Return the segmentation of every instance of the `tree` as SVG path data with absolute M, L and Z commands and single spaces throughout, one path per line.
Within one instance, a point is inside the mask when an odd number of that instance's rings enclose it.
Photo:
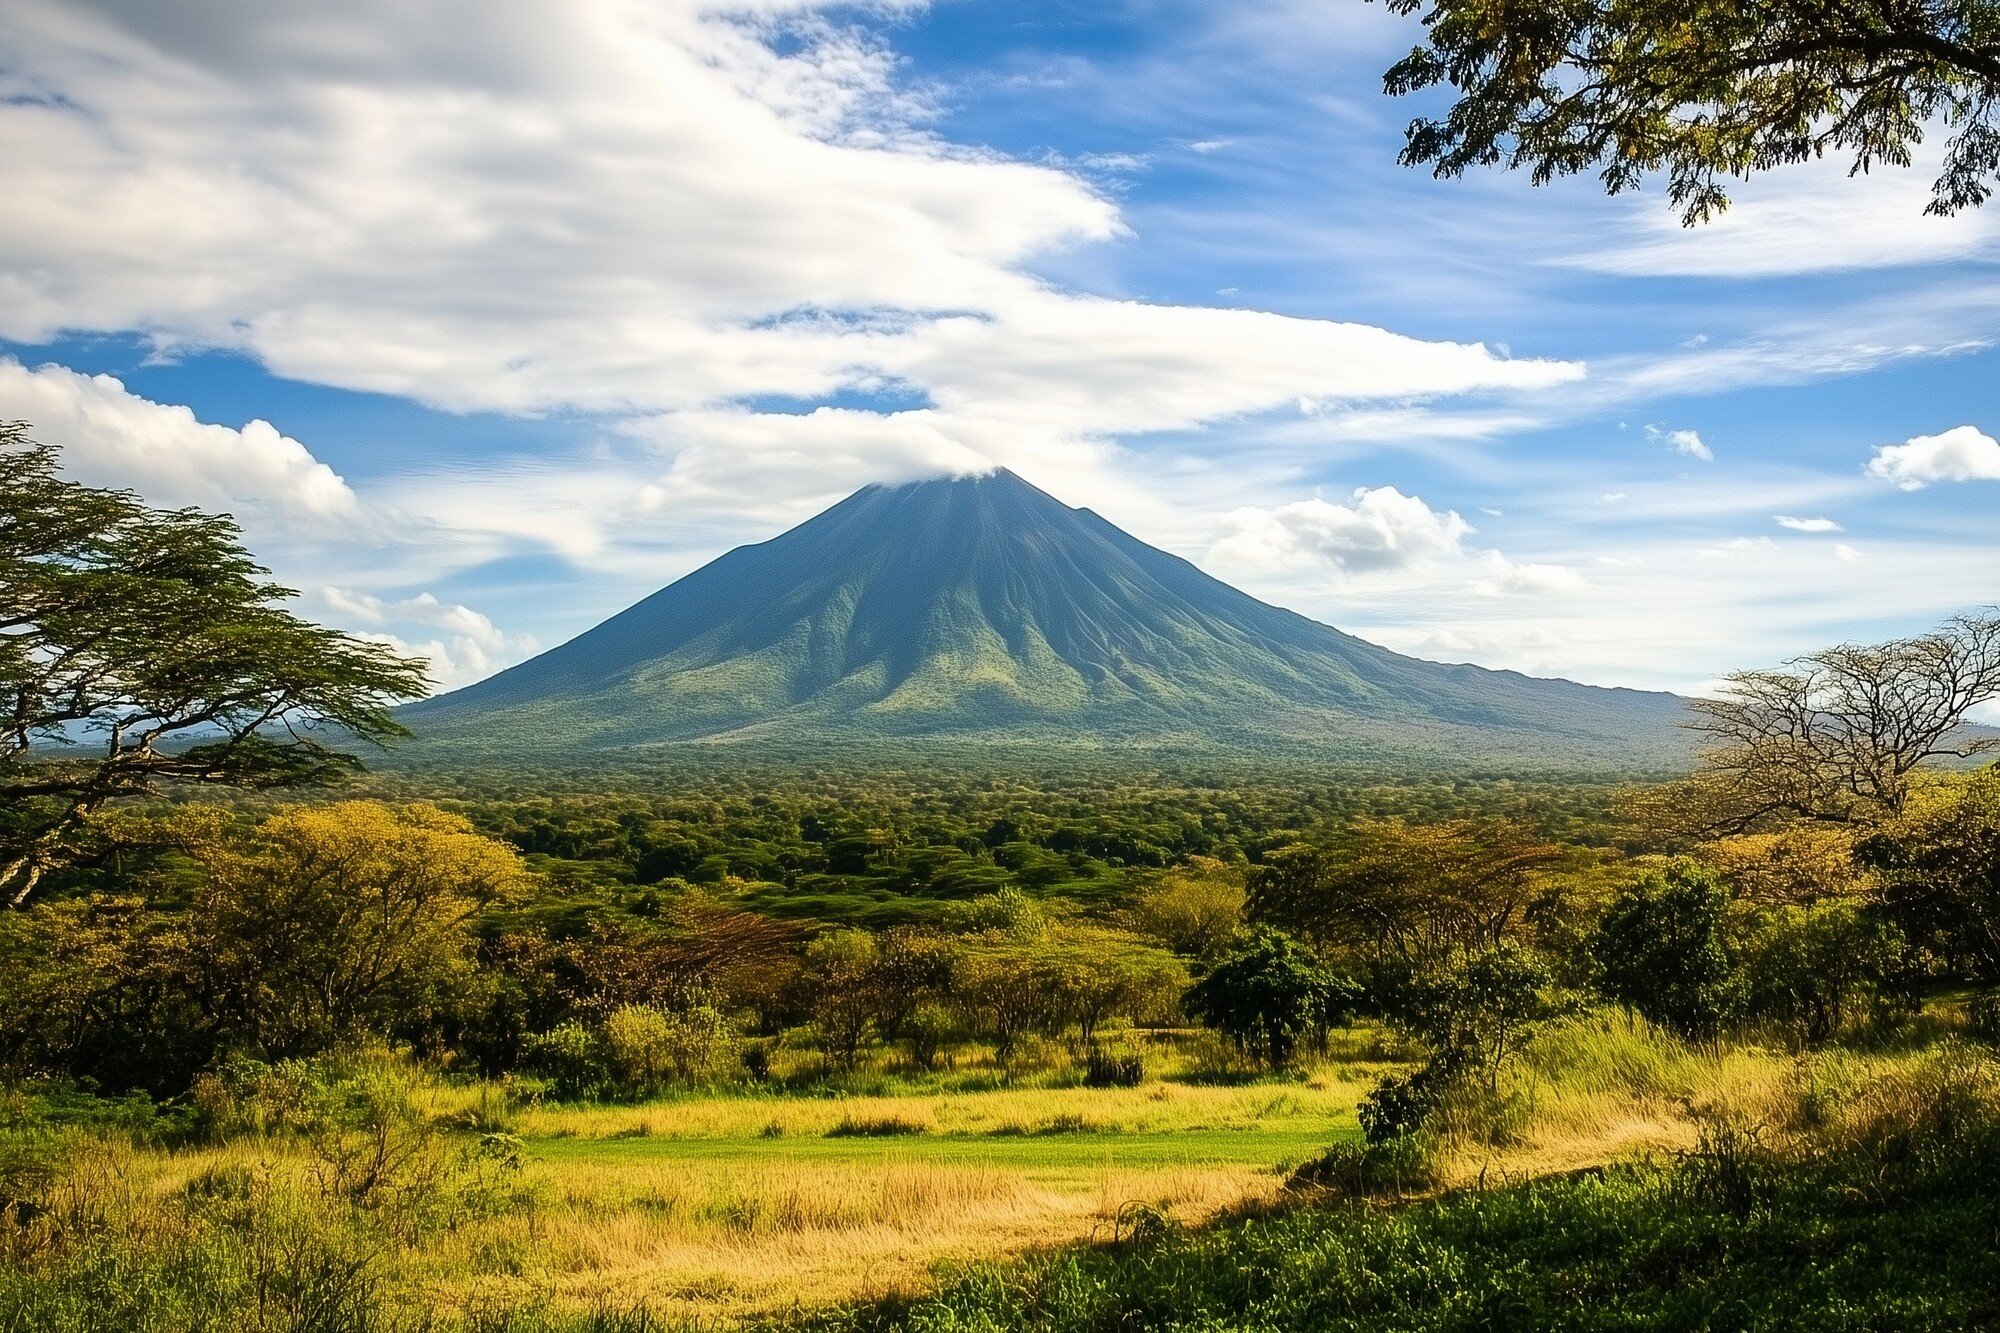
M 1197 958 L 1207 956 L 1226 941 L 1240 926 L 1246 899 L 1243 870 L 1212 858 L 1196 857 L 1184 864 L 1144 880 L 1134 894 L 1126 915 L 1135 931 L 1161 941 L 1180 955 Z
M 1288 848 L 1252 873 L 1250 915 L 1356 955 L 1376 972 L 1406 974 L 1437 969 L 1452 960 L 1497 947 L 1518 927 L 1542 886 L 1544 873 L 1562 859 L 1564 850 L 1505 820 L 1488 818 L 1421 825 L 1398 819 L 1360 821 L 1339 849 Z
M 1881 907 L 1912 942 L 1922 944 L 1966 977 L 1986 985 L 2000 984 L 2000 768 L 1988 768 L 1969 778 L 1929 785 L 1907 804 L 1904 814 L 1861 844 L 1862 859 L 1878 873 Z
M 1459 95 L 1442 120 L 1419 118 L 1408 129 L 1402 161 L 1451 178 L 1474 166 L 1501 164 L 1530 171 L 1535 184 L 1595 169 L 1609 194 L 1633 187 L 1649 172 L 1667 172 L 1670 200 L 1691 225 L 1728 207 L 1721 181 L 1833 153 L 1851 156 L 1855 173 L 1881 162 L 1904 167 L 1928 126 L 1940 123 L 1951 131 L 1947 153 L 1927 211 L 1945 216 L 1986 201 L 2000 158 L 2000 0 L 1732 0 L 1728 3 L 1685 3 L 1680 0 L 1387 0 L 1392 12 L 1421 15 L 1426 40 L 1385 74 L 1385 89 L 1398 96 L 1449 84 Z
M 1855 1020 L 1881 994 L 1884 981 L 1893 980 L 1897 935 L 1859 901 L 1833 899 L 1810 906 L 1783 906 L 1758 914 L 1745 945 L 1744 988 L 1747 1012 L 1785 1024 L 1800 1046 L 1815 1047 L 1827 1042 Z
M 874 936 L 863 930 L 842 927 L 817 936 L 805 949 L 801 980 L 821 1046 L 830 1062 L 844 1071 L 856 1068 L 878 1004 L 872 978 L 879 954 Z
M 949 992 L 956 951 L 950 938 L 915 927 L 894 927 L 875 936 L 876 951 L 868 982 L 874 996 L 875 1019 L 886 1040 L 902 1039 L 913 1014 L 926 1003 L 934 1002 Z
M 1843 645 L 1809 655 L 1778 669 L 1733 673 L 1721 698 L 1693 700 L 1693 728 L 1710 739 L 1695 779 L 1666 789 L 1663 802 L 1672 822 L 1706 833 L 1738 833 L 1798 820 L 1868 826 L 1902 811 L 1918 768 L 1941 758 L 1966 758 L 1995 747 L 1996 737 L 1970 733 L 1964 724 L 1969 709 L 2000 695 L 2000 615 L 1957 618 L 1931 634 L 1874 645 Z
M 1724 933 L 1729 900 L 1727 891 L 1704 869 L 1677 867 L 1650 881 L 1626 891 L 1608 910 L 1593 940 L 1592 952 L 1608 996 L 1690 1040 L 1712 1040 L 1736 1005 L 1735 967 L 1726 946 Z
M 174 780 L 266 788 L 325 782 L 354 771 L 359 761 L 313 730 L 377 744 L 406 733 L 387 713 L 389 703 L 424 692 L 425 664 L 297 618 L 277 605 L 291 591 L 265 582 L 228 516 L 149 508 L 129 493 L 89 488 L 59 476 L 55 451 L 30 442 L 17 422 L 0 425 L 0 899 L 17 908 L 31 898 L 47 870 L 73 856 L 87 820 L 104 805 Z
M 475 975 L 476 945 L 471 919 L 485 904 L 514 896 L 526 880 L 513 849 L 478 835 L 464 818 L 424 805 L 391 807 L 371 802 L 346 802 L 323 807 L 290 809 L 263 821 L 245 847 L 227 839 L 196 850 L 208 874 L 189 911 L 188 932 L 212 1002 L 242 1048 L 267 1060 L 314 1054 L 360 1036 L 425 1036 L 425 1025 L 462 1002 Z
M 1439 1079 L 1482 1073 L 1489 1088 L 1495 1087 L 1500 1066 L 1531 1025 L 1549 1017 L 1557 1009 L 1549 994 L 1551 979 L 1546 965 L 1533 952 L 1505 943 L 1476 952 L 1412 979 L 1396 993 L 1391 1016 L 1398 1026 L 1427 1045 Z
M 1191 1015 L 1222 1033 L 1248 1054 L 1274 1068 L 1289 1066 L 1301 1041 L 1346 1019 L 1360 992 L 1353 980 L 1322 963 L 1305 945 L 1281 931 L 1265 927 L 1254 931 L 1188 990 L 1183 1003 Z

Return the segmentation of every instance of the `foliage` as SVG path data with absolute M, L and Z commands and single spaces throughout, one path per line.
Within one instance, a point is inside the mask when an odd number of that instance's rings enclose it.
M 1900 937 L 1862 904 L 1853 900 L 1833 900 L 1808 907 L 1784 906 L 1760 915 L 1744 948 L 1744 1007 L 1749 1015 L 1775 1019 L 1789 1031 L 1797 1045 L 1818 1047 L 1852 1026 L 1882 1002 L 1896 997 Z
M 806 1005 L 821 1047 L 836 1069 L 854 1069 L 875 1017 L 877 1001 L 873 983 L 880 956 L 874 936 L 862 930 L 840 929 L 819 936 L 806 947 L 801 981 L 806 991 Z
M 1963 727 L 1969 710 L 2000 694 L 2000 615 L 1956 618 L 1930 634 L 1873 645 L 1842 645 L 1804 656 L 1784 668 L 1733 673 L 1720 696 L 1692 701 L 1694 728 L 1708 739 L 1700 770 L 1691 780 L 1661 793 L 1668 825 L 1709 834 L 1751 831 L 1796 820 L 1867 826 L 1898 815 L 1909 798 L 1919 769 L 1939 759 L 1964 759 L 2000 744 L 1991 736 L 1973 736 Z
M 1177 953 L 1190 958 L 1207 958 L 1224 945 L 1242 922 L 1247 897 L 1242 869 L 1209 857 L 1193 857 L 1187 863 L 1144 878 L 1134 889 L 1125 916 L 1134 932 L 1156 939 Z
M 2000 984 L 2000 769 L 1989 768 L 1963 782 L 1935 784 L 1921 792 L 1901 818 L 1883 828 L 1862 847 L 1864 857 L 1878 873 L 1883 910 L 1911 940 L 1927 948 L 1959 974 L 1986 985 Z
M 1728 892 L 1705 871 L 1679 865 L 1627 891 L 1605 914 L 1592 947 L 1607 995 L 1691 1040 L 1712 1040 L 1739 1005 L 1736 972 L 1725 943 Z
M 1237 1046 L 1268 1066 L 1281 1069 L 1291 1063 L 1301 1044 L 1345 1019 L 1359 996 L 1359 989 L 1351 979 L 1324 964 L 1298 940 L 1269 927 L 1253 930 L 1188 990 L 1184 1003 L 1189 1013 L 1229 1037 Z
M 1520 927 L 1549 870 L 1562 860 L 1563 849 L 1506 820 L 1483 818 L 1419 825 L 1403 819 L 1357 821 L 1338 845 L 1329 848 L 1297 847 L 1275 855 L 1252 873 L 1250 914 L 1342 951 L 1378 974 L 1426 971 L 1498 946 Z
M 189 936 L 210 984 L 208 1001 L 227 1025 L 233 1042 L 266 1059 L 311 1054 L 369 1034 L 434 1037 L 438 1020 L 459 1005 L 476 979 L 472 920 L 483 906 L 518 894 L 525 882 L 514 853 L 475 833 L 464 819 L 425 805 L 391 807 L 372 802 L 345 802 L 324 808 L 294 808 L 265 820 L 250 839 L 209 844 L 196 852 L 208 874 L 188 913 Z
M 56 451 L 29 442 L 21 424 L 0 424 L 0 772 L 0 902 L 18 906 L 30 899 L 49 870 L 77 857 L 89 817 L 111 802 L 144 794 L 174 780 L 266 788 L 326 782 L 358 767 L 348 749 L 312 733 L 325 727 L 344 739 L 382 743 L 405 732 L 386 713 L 389 703 L 423 693 L 425 666 L 377 645 L 313 625 L 280 608 L 291 591 L 264 582 L 228 517 L 148 508 L 130 493 L 89 488 L 60 476 Z
M 1689 223 L 1710 218 L 1729 202 L 1720 181 L 1835 152 L 1851 156 L 1856 173 L 1878 164 L 1909 165 L 1912 149 L 1935 124 L 1949 127 L 1950 143 L 1928 212 L 1947 214 L 1984 202 L 2000 164 L 2000 131 L 1993 125 L 2000 91 L 2000 9 L 1989 0 L 1763 0 L 1691 6 L 1659 0 L 1576 0 L 1554 5 L 1506 0 L 1388 0 L 1392 12 L 1422 15 L 1426 41 L 1385 75 L 1391 95 L 1450 85 L 1459 96 L 1441 121 L 1421 117 L 1410 126 L 1403 162 L 1432 165 L 1441 177 L 1495 162 L 1530 170 L 1536 183 L 1597 168 L 1610 193 L 1635 187 L 1647 172 L 1667 172 L 1670 197 Z
M 1733 835 L 1698 845 L 1690 854 L 1729 885 L 1736 899 L 1762 907 L 1811 906 L 1828 899 L 1859 898 L 1871 891 L 1868 872 L 1857 860 L 1855 831 L 1846 827 L 1796 823 L 1769 832 Z

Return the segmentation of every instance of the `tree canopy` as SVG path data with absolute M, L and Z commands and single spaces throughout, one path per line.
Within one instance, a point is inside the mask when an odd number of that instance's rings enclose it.
M 426 688 L 425 664 L 369 642 L 309 623 L 279 605 L 292 591 L 265 581 L 228 516 L 148 507 L 131 493 L 88 487 L 60 475 L 56 451 L 28 440 L 24 424 L 0 424 L 0 900 L 19 906 L 31 896 L 46 871 L 71 855 L 88 816 L 112 800 L 141 794 L 170 779 L 275 788 L 326 781 L 356 769 L 359 760 L 325 735 L 378 744 L 403 733 L 387 707 Z
M 1930 634 L 1872 645 L 1845 644 L 1807 655 L 1781 668 L 1731 674 L 1722 696 L 1692 701 L 1695 729 L 1709 741 L 1695 778 L 1664 793 L 1672 822 L 1704 832 L 1734 833 L 1801 820 L 1854 825 L 1869 825 L 1902 811 L 1918 769 L 1935 760 L 1970 759 L 2000 744 L 2000 736 L 1967 725 L 1969 710 L 2000 695 L 2000 614 L 1956 618 Z
M 1926 131 L 1941 125 L 1950 136 L 1928 212 L 1949 215 L 1987 200 L 2000 158 L 2000 0 L 1442 0 L 1386 0 L 1391 11 L 1421 15 L 1427 39 L 1385 74 L 1385 88 L 1396 96 L 1448 85 L 1458 96 L 1442 119 L 1418 118 L 1410 125 L 1402 160 L 1449 178 L 1471 167 L 1500 164 L 1530 171 L 1536 183 L 1596 169 L 1610 194 L 1636 186 L 1647 173 L 1666 172 L 1671 200 L 1689 224 L 1707 220 L 1729 203 L 1722 181 L 1832 153 L 1850 158 L 1856 173 L 1880 164 L 1907 166 Z

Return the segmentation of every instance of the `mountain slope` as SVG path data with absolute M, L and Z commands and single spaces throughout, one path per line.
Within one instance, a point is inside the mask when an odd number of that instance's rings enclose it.
M 1255 599 L 1002 471 L 988 476 L 869 487 L 778 538 L 732 551 L 566 644 L 483 682 L 402 711 L 419 735 L 478 747 L 571 752 L 685 741 L 815 742 L 844 737 L 1068 738 L 1078 744 L 1185 744 L 1449 753 L 1478 758 L 1614 752 L 1637 763 L 1678 755 L 1680 702 L 1668 695 L 1593 687 L 1407 658 Z

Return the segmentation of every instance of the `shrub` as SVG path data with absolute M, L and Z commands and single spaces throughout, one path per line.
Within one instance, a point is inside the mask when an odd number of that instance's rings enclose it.
M 1092 1088 L 1137 1087 L 1145 1080 L 1145 1062 L 1140 1054 L 1116 1054 L 1094 1045 L 1087 1053 L 1085 1065 L 1085 1084 Z
M 957 1023 L 951 1010 L 941 1003 L 927 1002 L 914 1008 L 904 1023 L 904 1033 L 909 1043 L 911 1061 L 920 1069 L 927 1071 L 936 1069 L 943 1060 L 947 1048 L 957 1031 Z
M 598 1035 L 581 1022 L 571 1020 L 543 1033 L 530 1034 L 523 1042 L 523 1062 L 527 1068 L 547 1079 L 556 1097 L 575 1100 L 599 1095 L 613 1083 L 614 1074 Z
M 1272 1068 L 1289 1066 L 1300 1043 L 1346 1018 L 1360 992 L 1353 980 L 1323 964 L 1304 944 L 1276 929 L 1260 928 L 1247 936 L 1186 993 L 1184 1004 L 1191 1015 L 1228 1037 L 1247 1053 Z
M 1707 871 L 1689 867 L 1680 867 L 1626 892 L 1609 908 L 1591 948 L 1607 995 L 1692 1041 L 1712 1040 L 1739 1006 L 1737 978 L 1723 940 L 1728 893 Z

